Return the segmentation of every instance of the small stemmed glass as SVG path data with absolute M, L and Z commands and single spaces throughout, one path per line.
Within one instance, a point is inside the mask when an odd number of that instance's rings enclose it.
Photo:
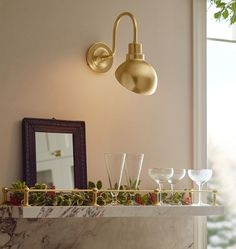
M 111 204 L 109 205 L 116 205 L 118 204 L 117 197 L 119 193 L 118 191 L 120 190 L 121 183 L 123 172 L 124 167 L 125 163 L 126 155 L 125 153 L 106 153 L 104 154 L 106 166 L 108 177 L 109 184 L 111 191 L 112 200 Z M 111 190 L 116 190 L 114 191 Z
M 140 182 L 140 176 L 143 162 L 144 156 L 144 154 L 128 154 L 126 155 L 125 166 L 125 173 L 126 177 L 127 187 L 129 190 L 137 190 Z M 135 193 L 136 192 L 131 192 L 129 193 L 130 197 L 131 205 L 135 205 L 135 199 L 134 201 Z
M 174 173 L 173 175 L 168 181 L 170 184 L 172 193 L 173 195 L 174 189 L 174 185 L 176 184 L 185 177 L 186 173 L 186 169 L 174 169 Z
M 186 173 L 186 169 L 174 169 L 174 173 L 173 175 L 168 181 L 170 184 L 171 189 L 171 193 L 170 198 L 171 204 L 177 205 L 181 205 L 182 204 L 179 200 L 175 198 L 176 194 L 178 195 L 178 193 L 174 193 L 174 185 L 176 184 L 185 177 Z
M 194 181 L 198 186 L 198 203 L 193 205 L 199 206 L 203 205 L 207 205 L 202 202 L 202 195 L 201 190 L 202 192 L 202 186 L 208 181 L 209 181 L 212 176 L 212 169 L 202 169 L 198 170 L 188 170 L 188 175 L 192 181 Z
M 174 172 L 173 168 L 150 168 L 148 172 L 150 177 L 158 184 L 159 190 L 159 196 L 160 196 L 158 205 L 161 206 L 165 205 L 164 204 L 162 200 L 162 184 L 166 182 L 172 177 Z

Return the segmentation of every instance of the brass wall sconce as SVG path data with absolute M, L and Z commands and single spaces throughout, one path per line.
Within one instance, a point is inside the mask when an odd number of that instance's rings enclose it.
M 156 72 L 153 67 L 144 60 L 144 55 L 142 52 L 142 44 L 138 43 L 137 34 L 138 33 L 137 26 L 137 22 L 135 18 L 132 13 L 126 12 L 122 12 L 116 19 L 113 28 L 113 39 L 112 50 L 105 44 L 101 42 L 97 42 L 90 46 L 87 52 L 86 57 L 88 65 L 92 70 L 99 73 L 103 73 L 108 71 L 112 67 L 113 61 L 113 57 L 115 53 L 116 47 L 116 34 L 118 25 L 122 16 L 128 16 L 131 18 L 133 25 L 133 42 L 129 44 L 128 50 L 128 54 L 126 56 L 126 61 L 119 66 L 115 72 L 115 76 L 119 83 L 123 86 L 129 90 L 138 94 L 148 95 L 152 95 L 156 90 L 158 81 Z

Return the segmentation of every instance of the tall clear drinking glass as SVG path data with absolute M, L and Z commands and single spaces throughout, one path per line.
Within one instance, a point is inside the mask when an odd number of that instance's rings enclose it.
M 212 169 L 201 169 L 197 170 L 188 170 L 188 175 L 192 181 L 193 181 L 197 184 L 199 192 L 198 193 L 198 203 L 193 205 L 201 206 L 202 205 L 207 205 L 202 202 L 202 192 L 201 194 L 203 184 L 204 184 L 208 181 L 209 181 L 212 176 Z
M 162 201 L 162 187 L 163 183 L 167 182 L 173 175 L 174 171 L 173 168 L 150 168 L 148 172 L 150 177 L 158 184 L 160 195 L 158 206 L 159 205 L 161 206 L 165 204 Z
M 120 189 L 123 173 L 125 163 L 126 155 L 125 153 L 105 153 L 104 155 L 105 159 L 106 169 L 107 170 L 109 187 L 112 190 L 117 190 L 115 191 L 111 191 L 112 201 L 111 205 L 116 205 L 118 204 L 117 199 L 118 194 L 119 194 L 118 190 Z
M 129 190 L 137 190 L 140 182 L 140 176 L 143 163 L 144 155 L 145 154 L 126 154 L 125 167 L 126 183 Z M 131 205 L 134 205 L 135 203 L 134 199 L 135 195 L 135 192 L 130 192 Z

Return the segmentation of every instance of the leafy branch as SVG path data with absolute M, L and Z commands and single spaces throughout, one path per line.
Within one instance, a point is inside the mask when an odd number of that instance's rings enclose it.
M 224 1 L 226 0 L 209 0 L 212 5 L 215 5 L 216 9 L 217 7 L 217 12 L 214 13 L 214 18 L 219 21 L 221 20 L 225 20 L 230 22 L 231 25 L 235 23 L 236 23 L 236 0 Z

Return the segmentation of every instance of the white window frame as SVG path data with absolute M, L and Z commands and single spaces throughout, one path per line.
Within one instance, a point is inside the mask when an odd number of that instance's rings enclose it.
M 206 96 L 207 91 L 206 90 L 206 37 L 206 0 L 193 0 L 193 168 L 196 169 L 207 168 L 207 135 Z M 194 249 L 207 249 L 207 217 L 194 217 Z

